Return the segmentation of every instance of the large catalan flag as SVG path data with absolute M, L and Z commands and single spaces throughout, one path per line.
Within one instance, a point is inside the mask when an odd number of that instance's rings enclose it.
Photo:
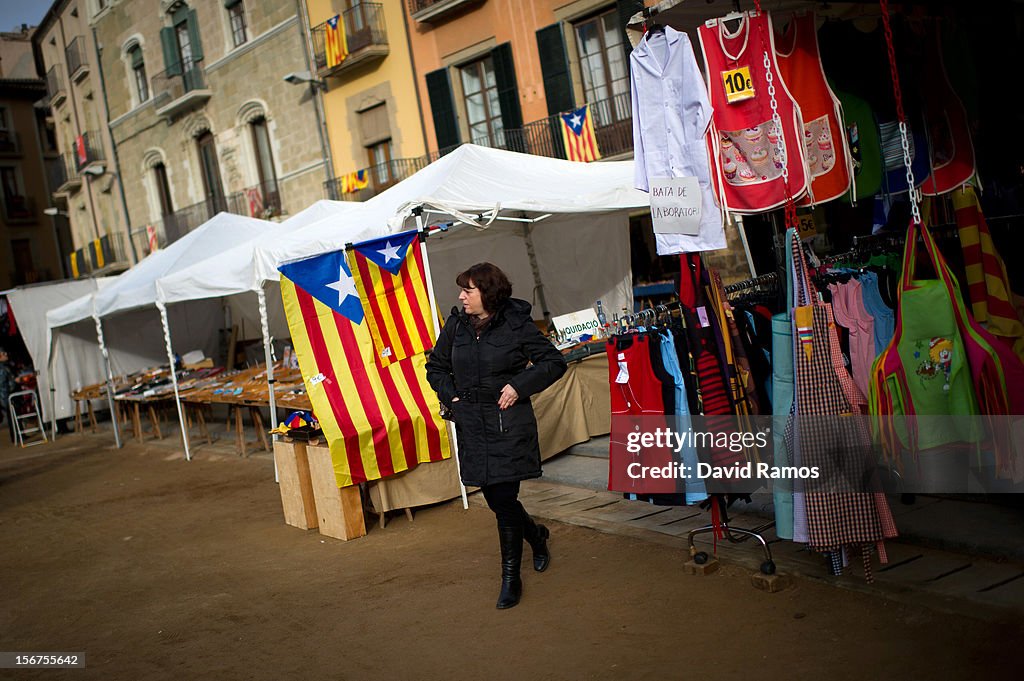
M 342 63 L 348 57 L 347 39 L 344 24 L 340 19 L 340 15 L 336 15 L 325 22 L 325 53 L 328 68 L 332 68 Z
M 314 412 L 328 439 L 338 487 L 386 477 L 413 467 L 419 463 L 450 458 L 451 452 L 447 431 L 438 414 L 437 399 L 426 380 L 424 353 L 381 368 L 374 359 L 373 343 L 356 286 L 343 251 L 337 251 L 280 267 L 282 295 L 293 344 Z
M 349 263 L 360 299 L 364 301 L 369 329 L 374 345 L 376 360 L 383 367 L 421 353 L 434 346 L 435 336 L 426 282 L 425 269 L 416 231 L 413 230 L 357 244 L 349 251 Z
M 592 121 L 589 110 L 589 104 L 581 108 L 560 115 L 563 140 L 568 160 L 586 162 L 594 161 L 601 158 Z

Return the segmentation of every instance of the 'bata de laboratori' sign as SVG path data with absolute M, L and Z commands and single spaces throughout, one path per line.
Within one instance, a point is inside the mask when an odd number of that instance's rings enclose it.
M 694 236 L 699 234 L 700 228 L 702 199 L 699 183 L 697 177 L 680 177 L 676 178 L 651 178 L 649 192 L 654 233 L 663 234 L 681 234 Z

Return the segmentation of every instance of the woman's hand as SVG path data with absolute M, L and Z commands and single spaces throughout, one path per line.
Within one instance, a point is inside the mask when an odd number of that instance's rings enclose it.
M 498 402 L 498 407 L 503 410 L 508 408 L 514 404 L 518 400 L 519 396 L 515 388 L 508 384 L 506 384 L 501 391 Z

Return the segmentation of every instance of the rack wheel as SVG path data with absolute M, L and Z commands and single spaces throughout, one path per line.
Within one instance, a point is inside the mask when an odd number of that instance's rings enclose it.
M 767 575 L 771 575 L 775 574 L 776 570 L 776 566 L 773 560 L 765 560 L 760 566 L 760 570 L 762 574 Z
M 697 553 L 693 555 L 693 560 L 696 564 L 700 565 L 707 564 L 709 557 L 707 553 L 702 551 Z

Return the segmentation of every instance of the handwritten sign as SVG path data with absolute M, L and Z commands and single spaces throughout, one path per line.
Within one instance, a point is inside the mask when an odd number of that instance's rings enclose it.
M 680 177 L 678 178 L 653 178 L 650 182 L 650 201 L 654 232 L 660 234 L 681 234 L 694 236 L 699 234 L 700 229 L 702 197 L 698 179 L 694 177 Z
M 814 218 L 813 213 L 806 213 L 798 216 L 798 228 L 799 238 L 803 239 L 810 238 L 818 234 L 818 230 Z

